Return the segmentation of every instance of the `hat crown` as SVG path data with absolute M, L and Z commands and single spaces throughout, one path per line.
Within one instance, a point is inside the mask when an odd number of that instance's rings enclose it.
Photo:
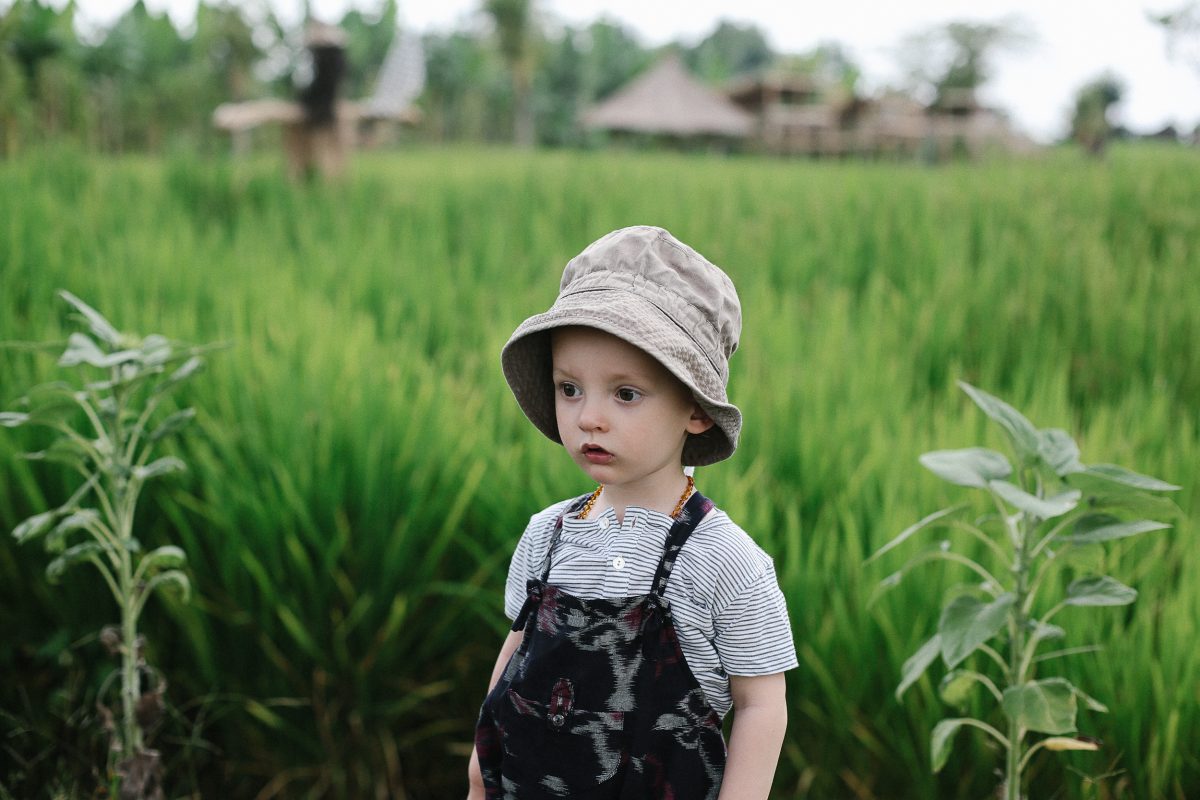
M 594 242 L 566 265 L 560 286 L 560 297 L 601 289 L 616 289 L 632 292 L 653 303 L 699 345 L 724 384 L 728 382 L 728 359 L 737 350 L 742 324 L 740 302 L 732 281 L 721 269 L 662 228 L 651 226 L 633 226 L 614 231 Z

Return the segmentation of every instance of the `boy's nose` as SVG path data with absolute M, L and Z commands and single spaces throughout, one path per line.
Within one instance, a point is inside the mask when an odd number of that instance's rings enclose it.
M 589 399 L 584 401 L 578 420 L 578 424 L 581 429 L 585 431 L 604 430 L 607 426 L 606 419 L 598 403 Z

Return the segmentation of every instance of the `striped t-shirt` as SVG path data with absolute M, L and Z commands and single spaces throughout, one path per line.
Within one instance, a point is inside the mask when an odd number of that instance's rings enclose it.
M 778 585 L 771 558 L 720 509 L 714 509 L 700 522 L 678 555 L 666 589 L 683 655 L 714 710 L 723 717 L 732 705 L 728 675 L 757 676 L 781 672 L 798 666 L 785 602 Z M 648 594 L 673 520 L 661 512 L 629 506 L 620 524 L 612 507 L 592 519 L 579 520 L 576 514 L 567 515 L 553 558 L 548 582 L 581 599 L 616 598 Z M 570 500 L 557 503 L 532 517 L 514 552 L 505 591 L 505 613 L 515 620 L 526 597 L 526 580 L 538 577 L 558 514 L 570 505 Z

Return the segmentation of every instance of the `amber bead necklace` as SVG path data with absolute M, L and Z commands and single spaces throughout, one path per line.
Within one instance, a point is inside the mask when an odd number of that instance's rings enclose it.
M 681 512 L 684 505 L 694 489 L 694 478 L 690 475 L 686 475 L 687 484 L 676 505 L 670 516 L 676 519 Z M 602 483 L 595 490 L 584 504 L 578 515 L 578 519 L 582 520 L 587 518 L 592 509 L 594 504 L 604 488 Z

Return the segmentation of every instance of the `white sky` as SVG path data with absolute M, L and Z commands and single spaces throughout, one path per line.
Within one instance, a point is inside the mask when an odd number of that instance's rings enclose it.
M 629 27 L 646 46 L 678 39 L 693 43 L 711 31 L 719 19 L 758 24 L 776 51 L 801 52 L 829 39 L 842 43 L 862 67 L 867 89 L 902 80 L 895 50 L 905 35 L 950 21 L 996 21 L 1016 15 L 1034 39 L 1018 50 L 997 54 L 992 79 L 981 93 L 985 101 L 1007 110 L 1018 126 L 1040 140 L 1048 140 L 1064 133 L 1076 89 L 1106 70 L 1118 75 L 1126 87 L 1125 97 L 1113 117 L 1134 130 L 1149 132 L 1171 122 L 1187 132 L 1200 123 L 1200 67 L 1182 51 L 1173 59 L 1169 57 L 1164 34 L 1146 16 L 1179 8 L 1185 0 L 954 0 L 909 0 L 901 3 L 878 0 L 838 0 L 826 3 L 802 3 L 783 0 L 534 0 L 548 21 L 579 25 L 603 16 Z M 401 25 L 420 32 L 451 30 L 468 22 L 482 5 L 482 0 L 399 0 Z M 133 0 L 77 0 L 82 24 L 106 26 L 132 5 Z M 316 15 L 335 21 L 349 6 L 373 11 L 379 0 L 311 0 Z M 177 24 L 187 24 L 194 16 L 197 0 L 145 0 L 150 10 L 168 10 Z M 251 0 L 247 6 L 270 2 L 286 21 L 300 17 L 301 0 Z

